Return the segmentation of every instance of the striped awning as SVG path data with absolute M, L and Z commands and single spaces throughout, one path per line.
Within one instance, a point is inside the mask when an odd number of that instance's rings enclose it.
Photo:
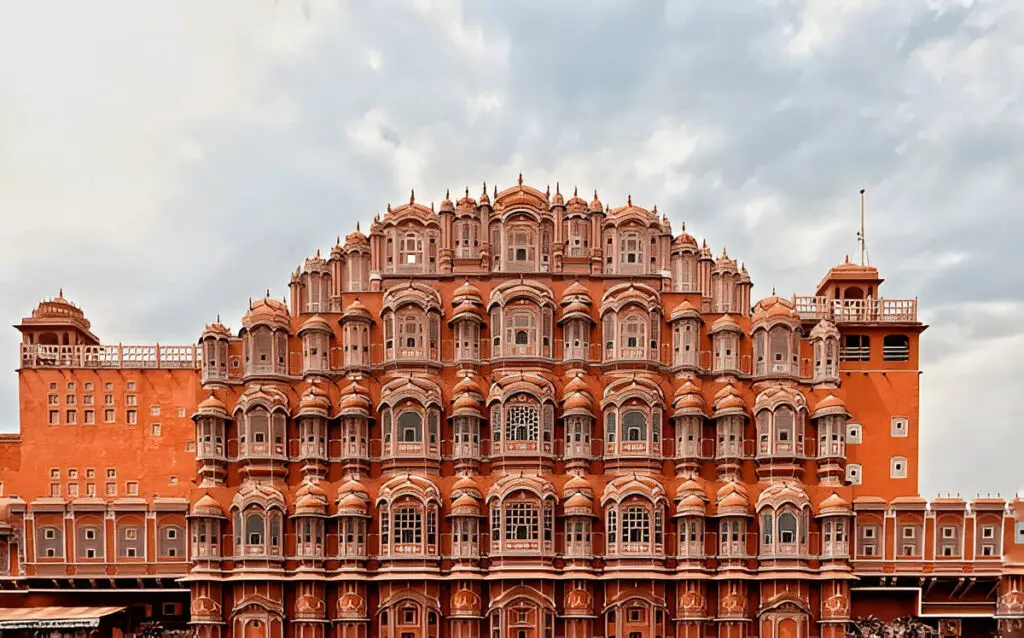
M 98 627 L 102 618 L 111 614 L 123 611 L 125 607 L 53 607 L 44 607 L 0 608 L 0 629 L 36 629 L 59 628 L 93 628 Z

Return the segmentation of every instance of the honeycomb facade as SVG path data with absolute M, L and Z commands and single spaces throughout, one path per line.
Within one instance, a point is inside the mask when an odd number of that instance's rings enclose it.
M 812 296 L 754 298 L 747 268 L 631 201 L 618 207 L 518 185 L 428 207 L 411 199 L 334 244 L 328 257 L 312 256 L 291 275 L 287 299 L 255 298 L 234 333 L 217 319 L 189 346 L 103 346 L 80 309 L 61 296 L 43 303 L 21 323 L 21 433 L 0 441 L 4 499 L 0 508 L 0 606 L 29 608 L 88 604 L 126 606 L 116 631 L 134 632 L 148 620 L 210 638 L 584 638 L 842 636 L 851 617 L 917 615 L 948 636 L 1018 631 L 1024 603 L 1016 500 L 943 498 L 928 502 L 918 496 L 919 323 L 915 301 L 881 298 L 878 270 L 846 261 L 827 272 Z

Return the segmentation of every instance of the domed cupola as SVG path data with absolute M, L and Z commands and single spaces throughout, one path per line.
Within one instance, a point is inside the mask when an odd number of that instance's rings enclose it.
M 336 417 L 340 419 L 341 437 L 341 455 L 343 459 L 343 471 L 347 473 L 368 471 L 369 465 L 369 431 L 372 412 L 372 400 L 367 389 L 357 381 L 353 381 L 341 391 L 341 399 Z
M 452 406 L 448 417 L 452 424 L 454 436 L 453 453 L 456 472 L 468 471 L 475 472 L 481 457 L 480 449 L 481 427 L 485 412 L 484 397 L 479 385 L 478 378 L 471 371 L 467 371 L 453 389 L 453 396 Z
M 290 333 L 290 317 L 286 304 L 270 297 L 269 292 L 265 298 L 251 301 L 249 309 L 243 317 L 240 334 L 243 340 L 245 365 L 243 371 L 244 380 L 269 377 L 274 378 L 288 376 L 288 340 Z
M 745 455 L 744 426 L 748 411 L 743 396 L 733 383 L 728 383 L 716 393 L 712 405 L 712 417 L 715 423 L 716 437 L 716 447 L 715 454 L 717 470 L 720 480 L 730 480 L 738 478 L 741 464 Z
M 704 423 L 707 416 L 705 412 L 705 402 L 700 389 L 692 379 L 686 379 L 675 391 L 672 403 L 673 412 L 672 417 L 675 423 L 676 439 L 676 473 L 681 476 L 693 476 L 698 472 L 703 457 Z

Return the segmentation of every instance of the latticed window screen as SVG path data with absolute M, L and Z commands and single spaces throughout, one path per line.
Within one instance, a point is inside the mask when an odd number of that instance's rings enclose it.
M 645 543 L 650 541 L 650 518 L 649 513 L 645 508 L 639 507 L 629 507 L 622 514 L 622 528 L 623 542 L 640 542 Z
M 505 540 L 538 540 L 538 513 L 535 505 L 526 503 L 510 503 L 505 506 Z
M 394 530 L 393 542 L 397 544 L 417 544 L 422 542 L 422 515 L 419 510 L 412 508 L 402 508 L 394 511 L 393 524 L 393 532 Z
M 538 441 L 539 421 L 537 410 L 534 406 L 511 405 L 507 409 L 506 440 L 513 441 Z

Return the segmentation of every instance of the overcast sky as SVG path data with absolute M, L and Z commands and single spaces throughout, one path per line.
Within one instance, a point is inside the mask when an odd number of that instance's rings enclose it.
M 0 299 L 0 319 L 9 326 L 60 287 L 83 308 L 103 342 L 189 344 L 218 312 L 234 330 L 250 295 L 286 295 L 288 275 L 300 261 L 371 218 L 390 201 L 442 199 L 446 188 L 512 185 L 520 169 L 528 183 L 599 192 L 606 203 L 653 205 L 710 245 L 748 263 L 757 299 L 771 292 L 809 294 L 828 267 L 857 252 L 858 189 L 867 188 L 869 257 L 886 278 L 884 297 L 919 297 L 924 321 L 931 325 L 923 340 L 922 492 L 1011 493 L 1024 484 L 1019 399 L 1024 367 L 1024 216 L 1024 135 L 1024 8 L 1018 0 L 732 1 L 465 2 L 424 0 L 408 3 L 280 0 L 60 3 L 25 1 L 0 4 Z M 13 370 L 0 376 L 0 430 L 17 429 L 17 379 Z M 0 361 L 15 369 L 19 334 L 9 327 L 0 341 Z

